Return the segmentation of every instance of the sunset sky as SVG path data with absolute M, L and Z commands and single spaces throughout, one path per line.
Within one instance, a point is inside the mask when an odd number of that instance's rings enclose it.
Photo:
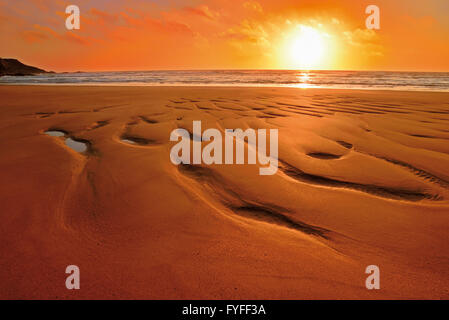
M 177 69 L 293 69 L 304 67 L 299 61 L 310 59 L 309 68 L 317 69 L 375 70 L 449 71 L 449 0 L 300 0 L 126 0 L 15 0 L 0 0 L 0 58 L 17 58 L 24 63 L 55 71 L 73 71 Z M 65 7 L 72 4 L 79 5 L 81 12 L 81 29 L 69 31 L 65 28 Z M 380 7 L 381 29 L 376 31 L 365 29 L 365 9 L 370 3 Z

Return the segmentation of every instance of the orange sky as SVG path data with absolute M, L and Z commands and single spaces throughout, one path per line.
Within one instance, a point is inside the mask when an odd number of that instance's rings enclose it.
M 287 57 L 287 52 L 297 26 L 307 26 L 319 32 L 325 42 L 323 57 L 317 65 L 318 69 L 386 70 L 449 71 L 449 0 L 377 0 L 373 1 L 355 0 L 192 0 L 94 0 L 0 0 L 0 56 L 17 58 L 26 63 L 54 71 L 135 70 L 170 69 L 289 69 L 296 68 Z M 79 5 L 81 12 L 81 30 L 68 31 L 65 27 L 65 7 L 70 4 Z M 381 10 L 381 29 L 376 31 L 365 29 L 365 7 L 375 3 Z

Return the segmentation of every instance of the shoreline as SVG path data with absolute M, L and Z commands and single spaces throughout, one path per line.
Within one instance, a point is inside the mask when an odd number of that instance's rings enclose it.
M 259 85 L 227 85 L 213 84 L 209 85 L 201 84 L 196 85 L 192 84 L 181 84 L 177 85 L 161 84 L 137 84 L 115 83 L 102 84 L 88 83 L 84 84 L 64 83 L 47 83 L 43 84 L 39 83 L 0 83 L 0 87 L 55 87 L 90 87 L 94 88 L 99 87 L 117 87 L 130 88 L 134 87 L 139 88 L 159 87 L 174 88 L 178 87 L 193 88 L 214 88 L 218 89 L 223 88 L 230 88 L 255 89 L 259 88 L 264 89 L 290 89 L 313 90 L 335 90 L 363 92 L 363 91 L 370 92 L 376 91 L 383 92 L 399 92 L 422 93 L 449 93 L 449 89 L 445 91 L 446 90 L 403 90 L 403 88 L 394 89 L 394 88 L 389 89 L 381 88 L 346 88 L 324 87 L 309 87 L 287 86 Z

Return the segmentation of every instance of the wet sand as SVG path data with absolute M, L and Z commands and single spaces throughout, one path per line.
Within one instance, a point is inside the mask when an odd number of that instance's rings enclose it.
M 369 299 L 449 298 L 449 93 L 271 88 L 4 86 L 0 86 L 0 205 L 0 298 L 47 299 Z M 173 165 L 170 161 L 170 132 L 178 127 L 192 130 L 193 120 L 201 120 L 204 128 L 279 129 L 279 170 L 274 176 L 259 176 L 259 165 Z M 81 290 L 65 289 L 65 267 L 76 264 L 81 269 Z M 380 266 L 381 290 L 366 290 L 364 269 L 369 265 Z M 65 143 L 67 138 L 86 144 L 86 151 L 79 153 Z M 61 131 L 63 136 L 49 136 L 45 131 Z

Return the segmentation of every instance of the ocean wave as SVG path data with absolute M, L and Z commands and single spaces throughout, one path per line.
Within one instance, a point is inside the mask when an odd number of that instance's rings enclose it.
M 84 72 L 45 74 L 30 76 L 8 76 L 0 77 L 0 84 L 47 84 L 100 85 L 190 85 L 221 86 L 262 86 L 331 88 L 362 89 L 386 89 L 420 91 L 449 91 L 449 73 L 423 72 L 396 72 L 374 71 L 308 71 L 286 70 L 188 70 L 186 71 L 130 71 L 108 72 Z

